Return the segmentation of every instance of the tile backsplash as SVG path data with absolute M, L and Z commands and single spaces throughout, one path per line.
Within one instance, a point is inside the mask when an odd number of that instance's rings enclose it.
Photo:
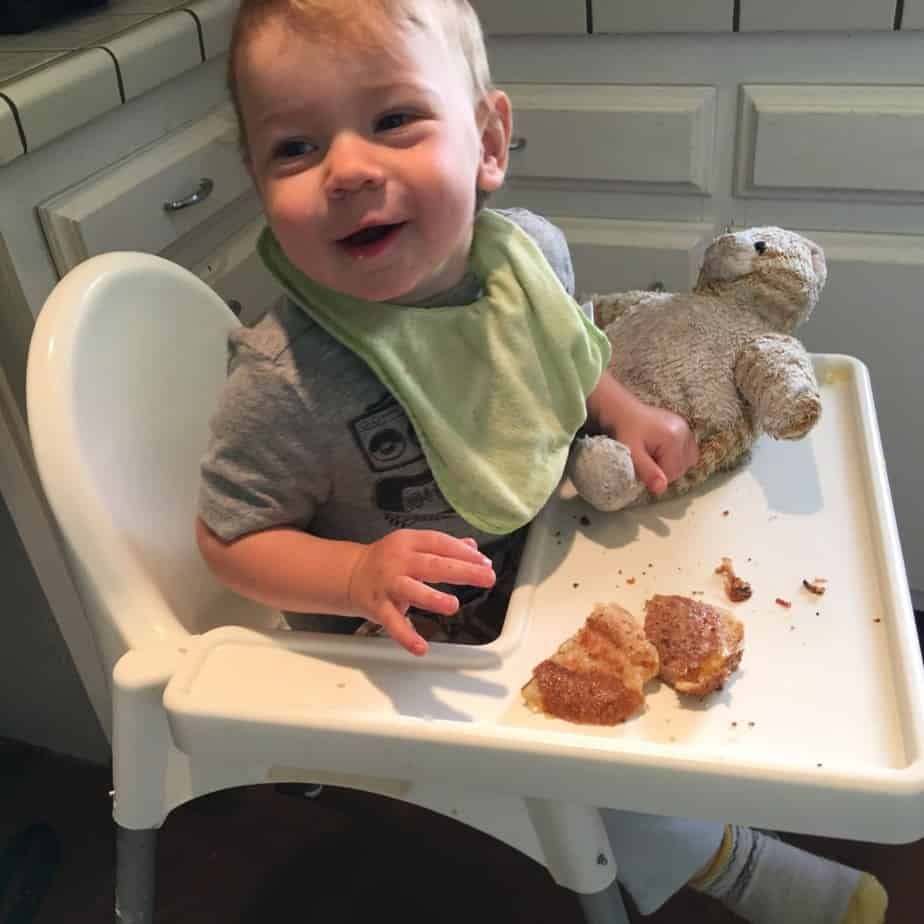
M 0 165 L 26 153 L 226 51 L 235 0 L 111 0 L 108 5 L 26 34 L 0 36 Z

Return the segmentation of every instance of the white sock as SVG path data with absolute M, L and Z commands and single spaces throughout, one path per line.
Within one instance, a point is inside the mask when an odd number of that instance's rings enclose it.
M 883 924 L 887 897 L 880 883 L 874 877 L 833 861 L 819 857 L 762 833 L 745 827 L 728 826 L 721 846 L 709 868 L 691 883 L 693 887 L 716 898 L 744 919 L 755 924 Z

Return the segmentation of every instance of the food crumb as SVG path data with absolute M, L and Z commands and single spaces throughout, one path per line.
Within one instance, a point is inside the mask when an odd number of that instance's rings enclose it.
M 731 727 L 737 727 L 737 721 L 732 721 L 731 723 Z
M 579 521 L 582 525 L 586 526 L 591 525 L 591 521 L 586 515 L 582 515 Z
M 692 590 L 690 595 L 704 595 L 705 592 L 701 590 Z
M 722 512 L 722 516 L 725 517 L 729 516 L 730 511 L 729 510 L 725 510 Z
M 631 577 L 626 579 L 626 583 L 630 584 L 635 584 L 636 580 L 634 577 Z
M 784 599 L 780 597 L 776 597 L 775 601 L 778 605 L 788 609 L 792 606 L 791 602 Z
M 881 618 L 874 618 L 874 623 L 881 623 Z
M 826 592 L 825 579 L 820 579 L 816 578 L 813 582 L 806 579 L 801 580 L 803 587 L 810 592 L 816 595 L 822 595 Z
M 573 588 L 578 588 L 579 586 L 579 582 L 573 582 Z
M 749 727 L 754 727 L 756 723 L 753 721 L 749 721 L 748 724 Z
M 749 583 L 737 576 L 734 571 L 732 561 L 729 557 L 723 556 L 720 565 L 715 568 L 715 573 L 724 574 L 726 594 L 731 602 L 741 602 L 748 599 L 752 596 L 752 589 Z

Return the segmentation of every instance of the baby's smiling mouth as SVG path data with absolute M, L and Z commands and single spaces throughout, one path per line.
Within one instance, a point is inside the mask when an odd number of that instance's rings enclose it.
M 383 243 L 404 226 L 404 222 L 371 225 L 340 239 L 338 243 L 350 250 L 360 251 L 374 247 L 374 245 Z

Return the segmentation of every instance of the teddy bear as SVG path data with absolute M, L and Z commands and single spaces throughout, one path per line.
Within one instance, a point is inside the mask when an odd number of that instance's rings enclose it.
M 707 248 L 695 287 L 691 293 L 640 291 L 592 296 L 595 323 L 606 332 L 613 349 L 608 371 L 644 402 L 673 411 L 687 420 L 699 444 L 699 462 L 658 498 L 683 494 L 716 472 L 734 469 L 748 459 L 751 446 L 762 432 L 776 439 L 796 440 L 808 434 L 822 413 L 820 395 L 809 354 L 791 332 L 810 316 L 826 280 L 826 264 L 822 248 L 797 233 L 772 226 L 722 233 Z M 597 510 L 613 511 L 656 499 L 637 478 L 628 447 L 606 435 L 580 436 L 573 444 L 567 471 L 578 493 Z

